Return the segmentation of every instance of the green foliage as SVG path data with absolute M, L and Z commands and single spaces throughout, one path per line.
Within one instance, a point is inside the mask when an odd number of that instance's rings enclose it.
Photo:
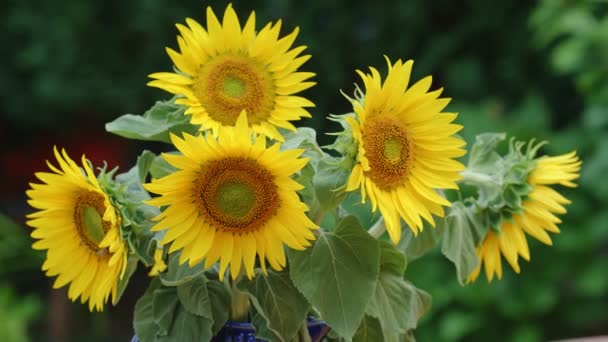
M 190 124 L 190 117 L 184 114 L 185 108 L 174 103 L 173 99 L 169 101 L 159 101 L 142 115 L 125 114 L 111 122 L 106 124 L 106 131 L 126 138 L 147 141 L 155 141 L 171 143 L 170 135 L 175 134 L 179 135 L 186 133 L 193 135 L 198 132 L 198 126 Z
M 133 324 L 137 335 L 142 342 L 152 342 L 189 341 L 210 340 L 224 324 L 228 317 L 228 309 L 230 305 L 230 295 L 229 290 L 216 280 L 210 280 L 201 274 L 189 282 L 181 284 L 176 287 L 164 287 L 158 277 L 154 279 L 144 294 L 138 301 L 135 307 L 134 319 Z
M 274 340 L 287 341 L 291 341 L 305 320 L 310 309 L 310 305 L 306 299 L 296 288 L 292 282 L 287 271 L 279 272 L 269 271 L 267 276 L 262 275 L 258 270 L 256 277 L 252 280 L 241 281 L 238 285 L 239 289 L 249 294 L 251 302 L 259 315 L 263 317 L 264 321 L 263 325 L 270 331 Z
M 483 221 L 480 216 L 475 213 L 475 208 L 467 207 L 462 202 L 455 202 L 449 210 L 445 224 L 447 228 L 444 231 L 443 241 L 441 250 L 444 255 L 453 262 L 456 268 L 457 278 L 460 284 L 464 284 L 468 275 L 475 269 L 480 262 L 476 254 L 476 247 L 485 236 L 488 226 L 482 225 Z
M 375 290 L 367 307 L 366 314 L 378 319 L 385 337 L 395 334 L 399 335 L 404 334 L 408 331 L 416 328 L 418 320 L 431 306 L 431 299 L 430 295 L 423 291 L 418 289 L 409 282 L 402 278 L 406 262 L 404 256 L 388 243 L 382 243 L 380 259 L 380 272 L 377 284 Z
M 340 221 L 335 232 L 321 232 L 314 245 L 303 251 L 290 251 L 289 256 L 291 277 L 296 287 L 320 313 L 322 318 L 339 334 L 350 340 L 357 330 L 371 296 L 374 291 L 378 277 L 380 252 L 377 241 L 366 233 L 354 217 L 348 216 Z
M 34 319 L 38 318 L 42 311 L 42 305 L 40 300 L 36 295 L 21 296 L 16 293 L 13 289 L 5 284 L 0 284 L 0 340 L 4 341 L 19 342 L 25 342 L 29 340 L 27 330 L 28 326 Z

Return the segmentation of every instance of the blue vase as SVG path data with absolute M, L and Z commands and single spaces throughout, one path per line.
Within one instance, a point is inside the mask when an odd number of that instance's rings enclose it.
M 260 339 L 255 336 L 255 329 L 251 323 L 247 322 L 231 321 L 227 321 L 220 331 L 210 342 L 266 342 L 266 340 Z M 329 328 L 324 321 L 309 317 L 307 320 L 307 325 L 312 342 L 319 342 L 326 335 L 329 330 Z M 140 342 L 136 335 L 134 336 L 130 342 Z

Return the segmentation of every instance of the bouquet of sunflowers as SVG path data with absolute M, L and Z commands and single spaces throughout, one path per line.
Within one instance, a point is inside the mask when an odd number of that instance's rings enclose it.
M 418 320 L 431 305 L 431 296 L 404 278 L 407 262 L 420 257 L 440 243 L 442 253 L 454 263 L 458 282 L 475 282 L 483 266 L 488 281 L 502 276 L 502 258 L 516 272 L 520 272 L 519 259 L 529 260 L 528 236 L 549 245 L 568 201 L 553 186 L 575 187 L 581 163 L 574 151 L 560 156 L 538 156 L 544 142 L 520 142 L 501 133 L 480 134 L 470 148 L 466 167 L 458 160 L 467 153 L 465 142 L 456 135 L 463 127 L 455 123 L 458 114 L 443 111 L 451 99 L 441 97 L 442 89 L 431 90 L 431 76 L 410 83 L 413 62 L 386 58 L 388 70 L 384 78 L 376 68 L 358 72 L 362 82 L 346 100 L 352 104 L 352 113 L 327 116 L 342 126 L 332 145 L 319 147 L 314 128 L 295 127 L 293 122 L 311 116 L 312 101 L 297 94 L 315 85 L 313 73 L 299 70 L 311 56 L 303 54 L 305 46 L 293 47 L 299 29 L 280 38 L 281 20 L 257 30 L 255 12 L 242 24 L 231 5 L 226 6 L 221 23 L 210 7 L 206 9 L 206 27 L 189 18 L 179 25 L 178 50 L 166 48 L 175 70 L 151 74 L 149 85 L 174 94 L 172 99 L 158 102 L 142 115 L 125 114 L 106 125 L 107 131 L 130 139 L 165 142 L 173 150 L 159 155 L 144 150 L 132 168 L 123 174 L 106 165 L 95 167 L 83 156 L 79 165 L 64 150 L 54 149 L 55 161 L 47 163 L 50 171 L 35 174 L 42 183 L 33 183 L 27 193 L 34 212 L 28 215 L 35 249 L 47 250 L 42 270 L 55 279 L 54 289 L 69 285 L 68 298 L 87 303 L 90 310 L 102 311 L 106 302 L 116 305 L 137 266 L 149 267 L 150 285 L 135 307 L 134 330 L 141 342 L 230 340 L 231 323 L 244 322 L 250 330 L 239 340 L 303 341 L 318 340 L 391 341 L 412 340 Z M 311 323 L 321 320 L 324 328 L 312 334 Z

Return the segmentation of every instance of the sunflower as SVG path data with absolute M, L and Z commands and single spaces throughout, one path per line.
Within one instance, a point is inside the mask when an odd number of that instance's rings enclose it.
M 60 155 L 56 147 L 54 153 L 60 168 L 46 162 L 53 173 L 41 172 L 35 174 L 44 184 L 30 183 L 31 189 L 27 191 L 29 205 L 39 210 L 28 215 L 27 224 L 35 229 L 30 235 L 37 240 L 31 247 L 38 250 L 47 250 L 46 259 L 42 266 L 47 276 L 57 276 L 52 288 L 60 288 L 70 283 L 68 295 L 73 302 L 79 297 L 82 303 L 88 301 L 89 309 L 102 311 L 104 304 L 111 294 L 113 302 L 117 297 L 117 283 L 124 275 L 127 260 L 125 244 L 120 237 L 119 229 L 120 219 L 108 196 L 102 189 L 84 155 L 82 157 L 83 172 L 63 149 Z
M 535 167 L 528 178 L 528 182 L 533 188 L 522 204 L 522 212 L 513 215 L 511 221 L 504 220 L 497 231 L 490 229 L 482 242 L 477 249 L 477 255 L 481 262 L 469 276 L 467 282 L 475 281 L 479 275 L 482 264 L 485 265 L 485 273 L 488 280 L 492 281 L 495 273 L 498 279 L 502 277 L 501 254 L 517 274 L 521 271 L 518 262 L 519 255 L 527 261 L 531 260 L 526 238 L 526 234 L 547 245 L 552 245 L 552 240 L 547 232 L 554 233 L 561 232 L 556 225 L 562 221 L 554 214 L 565 214 L 566 210 L 563 206 L 571 202 L 547 185 L 560 184 L 567 187 L 577 187 L 572 181 L 579 177 L 579 171 L 582 163 L 574 152 L 559 156 L 553 157 L 545 157 L 538 159 Z
M 179 53 L 167 47 L 167 52 L 177 69 L 176 73 L 161 72 L 148 75 L 155 81 L 150 81 L 147 85 L 159 88 L 182 97 L 175 102 L 187 106 L 186 114 L 191 114 L 191 123 L 201 125 L 201 130 L 211 130 L 216 137 L 220 126 L 234 126 L 241 112 L 245 112 L 254 131 L 274 139 L 282 141 L 283 139 L 277 128 L 296 130 L 290 121 L 311 116 L 305 108 L 315 106 L 312 102 L 295 94 L 313 86 L 315 82 L 307 82 L 315 73 L 295 71 L 309 59 L 310 55 L 298 56 L 307 47 L 303 46 L 290 49 L 299 31 L 298 27 L 284 38 L 278 39 L 281 24 L 280 20 L 274 24 L 268 23 L 259 33 L 255 32 L 255 15 L 253 11 L 242 29 L 231 3 L 225 11 L 221 25 L 210 7 L 207 8 L 207 30 L 190 18 L 186 19 L 187 26 L 176 24 L 181 36 L 178 36 Z
M 306 216 L 307 206 L 301 202 L 296 191 L 304 188 L 289 177 L 305 166 L 308 160 L 299 157 L 304 150 L 279 151 L 279 143 L 267 148 L 265 137 L 255 135 L 252 142 L 252 131 L 248 128 L 247 117 L 242 113 L 234 127 L 222 128 L 218 137 L 185 134 L 183 139 L 171 136 L 173 143 L 183 155 L 163 154 L 163 159 L 180 170 L 145 185 L 146 189 L 161 196 L 148 201 L 150 205 L 169 206 L 154 220 L 158 222 L 152 227 L 153 231 L 167 230 L 161 244 L 170 243 L 169 254 L 181 249 L 180 263 L 189 262 L 190 267 L 205 259 L 205 267 L 209 268 L 220 259 L 220 278 L 229 264 L 232 279 L 237 277 L 243 265 L 248 277 L 253 277 L 255 259 L 257 254 L 263 271 L 266 272 L 266 259 L 274 270 L 281 270 L 286 262 L 283 243 L 291 248 L 299 250 L 305 249 L 315 237 L 311 230 L 318 227 Z
M 423 78 L 408 89 L 408 85 L 413 61 L 403 63 L 399 59 L 393 66 L 387 57 L 388 75 L 383 84 L 377 69 L 370 67 L 371 75 L 357 71 L 362 78 L 365 88 L 364 98 L 353 101 L 355 116 L 346 118 L 358 147 L 355 165 L 347 182 L 346 191 L 360 190 L 364 202 L 368 196 L 371 201 L 373 210 L 379 209 L 385 220 L 387 230 L 393 242 L 397 243 L 401 236 L 401 218 L 405 221 L 416 235 L 423 227 L 422 217 L 434 226 L 433 215 L 444 216 L 443 206 L 451 205 L 436 189 L 457 189 L 456 183 L 464 166 L 453 159 L 467 153 L 461 147 L 465 145 L 464 141 L 453 136 L 463 126 L 451 123 L 458 115 L 450 113 L 441 113 L 451 99 L 439 98 L 442 89 L 430 92 L 431 76 Z

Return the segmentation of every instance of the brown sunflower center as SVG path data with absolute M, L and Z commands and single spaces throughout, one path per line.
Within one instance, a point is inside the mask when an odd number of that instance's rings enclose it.
M 201 213 L 207 222 L 218 229 L 231 232 L 244 232 L 253 231 L 264 225 L 267 221 L 275 215 L 280 205 L 278 189 L 274 182 L 274 177 L 256 161 L 252 159 L 233 157 L 210 162 L 202 168 L 195 191 Z
M 265 67 L 254 60 L 241 55 L 230 55 L 219 56 L 202 66 L 194 80 L 193 89 L 194 93 L 209 116 L 216 121 L 224 125 L 234 125 L 240 113 L 245 109 L 250 123 L 255 124 L 262 122 L 268 119 L 274 106 L 275 87 L 272 76 Z
M 388 117 L 373 117 L 368 120 L 365 126 L 362 130 L 362 141 L 365 152 L 365 157 L 368 159 L 370 168 L 366 173 L 376 185 L 382 189 L 388 189 L 402 183 L 405 178 L 407 177 L 413 156 L 412 151 L 413 145 L 408 136 L 406 127 L 401 123 L 395 119 Z
M 110 228 L 110 223 L 103 220 L 103 214 L 105 211 L 104 196 L 98 192 L 90 191 L 84 191 L 78 194 L 73 214 L 73 220 L 82 242 L 94 252 L 96 253 L 100 252 L 99 244 Z

